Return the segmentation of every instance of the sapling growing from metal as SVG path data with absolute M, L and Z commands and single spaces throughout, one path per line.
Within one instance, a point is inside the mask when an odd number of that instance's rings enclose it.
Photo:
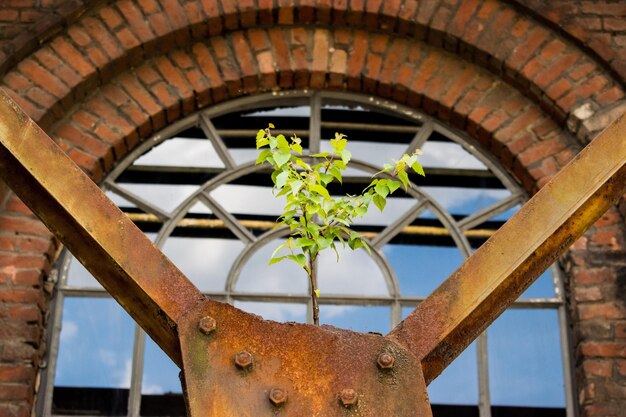
M 382 212 L 389 196 L 402 186 L 407 190 L 410 185 L 407 170 L 424 176 L 424 169 L 416 159 L 421 152 L 417 150 L 411 155 L 405 154 L 399 159 L 384 165 L 383 169 L 374 175 L 372 181 L 360 194 L 334 197 L 329 194 L 328 185 L 334 182 L 343 183 L 342 173 L 347 167 L 352 155 L 347 149 L 347 140 L 345 135 L 338 133 L 330 141 L 332 151 L 304 156 L 300 138 L 294 136 L 288 139 L 282 134 L 274 136 L 271 131 L 274 127 L 271 123 L 268 128 L 259 130 L 256 137 L 256 146 L 260 151 L 256 164 L 269 163 L 273 169 L 271 176 L 275 196 L 285 196 L 286 202 L 283 213 L 279 216 L 277 226 L 288 226 L 291 233 L 287 240 L 274 251 L 269 261 L 270 265 L 286 259 L 293 261 L 305 270 L 309 279 L 314 324 L 319 326 L 319 309 L 318 300 L 320 293 L 317 284 L 316 262 L 321 251 L 331 248 L 339 259 L 337 244 L 355 249 L 363 248 L 370 252 L 368 244 L 359 233 L 350 229 L 355 218 L 365 216 L 372 202 Z

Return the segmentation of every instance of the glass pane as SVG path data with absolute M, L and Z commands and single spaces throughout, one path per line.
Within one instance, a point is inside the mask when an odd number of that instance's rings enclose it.
M 407 144 L 389 143 L 376 143 L 359 141 L 359 132 L 347 136 L 348 143 L 346 148 L 352 153 L 352 160 L 363 162 L 382 168 L 385 163 L 393 163 L 393 159 L 399 159 L 407 149 Z M 334 130 L 329 137 L 321 141 L 320 148 L 322 152 L 332 152 L 332 147 L 329 139 L 334 137 Z M 353 175 L 368 176 L 372 174 L 354 168 L 350 168 L 345 171 L 345 176 Z M 337 130 L 338 133 L 349 134 L 343 130 Z
M 358 306 L 336 305 L 328 305 L 320 304 L 320 324 L 329 324 L 341 328 L 361 332 L 373 332 L 385 334 L 391 330 L 390 325 L 390 308 L 383 306 Z M 323 293 L 321 301 L 323 303 Z
M 420 189 L 429 195 L 447 211 L 454 215 L 466 216 L 488 207 L 499 201 L 509 197 L 511 193 L 505 189 L 480 189 L 476 188 L 444 187 L 425 186 Z
M 144 360 L 144 368 L 142 382 L 142 394 L 163 394 L 182 393 L 181 383 L 179 377 L 180 370 L 162 350 L 148 337 L 146 337 Z
M 442 142 L 429 140 L 422 147 L 423 153 L 419 160 L 425 168 L 432 167 L 452 168 L 461 169 L 478 169 L 487 170 L 487 167 L 475 157 L 465 150 L 459 144 L 451 142 Z
M 168 166 L 210 167 L 224 167 L 223 163 L 215 151 L 212 143 L 207 139 L 192 139 L 180 137 L 176 137 L 167 140 L 150 150 L 135 161 L 133 165 Z
M 244 247 L 243 242 L 232 239 L 209 239 L 182 237 L 170 237 L 164 242 L 163 253 L 170 258 L 193 283 L 202 291 L 208 292 L 213 291 L 224 291 L 227 276 L 234 261 Z
M 272 221 L 282 212 L 286 201 L 284 196 L 276 197 L 272 194 L 272 188 L 268 187 L 226 184 L 211 192 L 210 195 L 226 210 L 231 213 L 238 215 L 244 214 L 267 215 L 273 216 Z M 267 180 L 271 181 L 268 173 Z
M 521 296 L 521 298 L 548 298 L 555 297 L 555 290 L 550 269 L 547 269 Z
M 354 223 L 356 225 L 368 225 L 387 226 L 391 224 L 416 205 L 416 200 L 412 198 L 388 197 L 384 211 L 382 212 L 373 204 L 371 204 L 367 213 L 363 218 L 356 217 Z M 402 194 L 402 191 L 398 190 L 395 195 Z
M 73 257 L 72 256 L 67 274 L 67 278 L 66 282 L 68 287 L 89 288 L 100 289 L 104 291 L 104 289 L 100 284 L 85 268 L 78 260 Z
M 167 212 L 171 212 L 199 187 L 191 185 L 153 184 L 124 183 L 119 185 L 126 190 L 132 193 L 151 204 Z
M 271 255 L 278 246 L 282 245 L 286 241 L 281 239 L 273 241 L 259 249 L 248 261 L 244 266 L 240 274 L 235 288 L 239 292 L 251 293 L 249 292 L 285 294 L 308 294 L 309 285 L 307 276 L 303 269 L 293 262 L 289 260 L 284 260 L 276 264 L 268 265 Z
M 474 342 L 452 362 L 428 387 L 429 398 L 432 404 L 450 404 L 461 405 L 459 404 L 471 405 L 478 404 L 478 379 L 476 345 Z
M 55 377 L 55 389 L 53 397 L 53 412 L 67 414 L 94 414 L 94 409 L 103 415 L 125 415 L 132 367 L 132 351 L 134 324 L 130 318 L 113 299 L 75 298 L 66 298 L 64 304 L 62 327 L 60 338 L 58 359 Z
M 380 295 L 388 295 L 389 293 L 386 281 L 382 272 L 378 266 L 365 250 L 358 250 L 354 251 L 348 248 L 345 249 L 338 247 L 340 258 L 338 263 L 334 252 L 327 251 L 321 253 L 318 264 L 319 268 L 318 275 L 318 285 L 323 297 L 326 294 Z
M 488 328 L 489 372 L 492 405 L 552 407 L 564 407 L 564 387 L 559 335 L 559 324 L 556 310 L 508 310 Z
M 123 207 L 124 209 L 131 208 L 136 210 L 134 211 L 137 211 L 137 207 L 134 203 L 130 202 L 123 197 L 119 195 L 112 191 L 106 191 L 105 194 L 113 203 L 119 207 Z
M 296 322 L 305 323 L 306 321 L 307 306 L 303 304 L 279 303 L 236 301 L 234 304 L 236 307 L 248 312 L 259 315 L 265 319 L 281 322 Z
M 383 252 L 396 272 L 402 295 L 427 296 L 461 265 L 463 258 L 460 252 L 456 247 L 434 246 L 423 246 L 392 244 L 383 246 Z

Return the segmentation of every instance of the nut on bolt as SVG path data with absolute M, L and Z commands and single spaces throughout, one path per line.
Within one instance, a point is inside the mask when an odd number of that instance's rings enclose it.
M 381 369 L 390 369 L 393 367 L 395 360 L 393 356 L 391 354 L 387 353 L 383 353 L 378 356 L 378 357 L 377 361 L 378 365 Z
M 287 391 L 281 388 L 272 388 L 269 394 L 269 399 L 273 405 L 278 406 L 280 406 L 287 402 Z
M 209 334 L 213 332 L 216 328 L 216 321 L 213 317 L 209 316 L 204 316 L 200 321 L 198 327 L 201 332 L 205 334 Z
M 253 358 L 252 356 L 249 352 L 244 351 L 237 353 L 235 356 L 235 364 L 241 369 L 247 369 L 251 367 L 253 363 Z
M 347 389 L 343 389 L 340 394 L 340 400 L 342 404 L 346 407 L 350 407 L 356 405 L 358 401 L 358 397 L 357 393 L 354 389 L 348 388 Z

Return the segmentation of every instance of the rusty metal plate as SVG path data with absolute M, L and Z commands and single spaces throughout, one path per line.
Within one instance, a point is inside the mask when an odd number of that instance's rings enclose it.
M 179 325 L 187 403 L 191 416 L 214 417 L 256 417 L 273 415 L 311 417 L 353 416 L 388 417 L 432 416 L 419 360 L 404 348 L 393 341 L 376 334 L 363 334 L 331 327 L 267 321 L 225 304 L 205 304 L 191 312 Z

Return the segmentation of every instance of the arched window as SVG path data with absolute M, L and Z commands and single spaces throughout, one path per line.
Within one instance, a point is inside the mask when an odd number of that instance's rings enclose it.
M 383 215 L 374 209 L 354 226 L 370 240 L 373 253 L 344 251 L 338 264 L 331 253 L 320 258 L 321 322 L 358 331 L 388 333 L 479 246 L 527 199 L 523 191 L 497 163 L 464 135 L 419 112 L 372 97 L 334 92 L 292 91 L 248 97 L 212 107 L 173 124 L 138 147 L 111 172 L 102 185 L 110 197 L 206 295 L 272 320 L 310 322 L 308 282 L 303 272 L 287 262 L 268 267 L 269 256 L 287 234 L 273 225 L 282 209 L 282 201 L 273 196 L 267 167 L 256 165 L 255 133 L 272 122 L 280 132 L 301 136 L 305 149 L 313 153 L 330 148 L 329 141 L 336 131 L 347 135 L 353 160 L 342 189 L 330 190 L 336 194 L 360 191 L 382 164 L 420 147 L 424 151 L 421 161 L 428 175 L 424 178 L 412 178 L 414 185 L 408 192 L 393 194 Z M 42 407 L 44 415 L 105 415 L 158 416 L 185 415 L 177 369 L 69 253 L 60 264 L 48 370 L 44 383 Z M 435 415 L 508 415 L 529 406 L 549 415 L 572 415 L 568 352 L 562 291 L 556 267 L 546 273 L 428 388 Z

